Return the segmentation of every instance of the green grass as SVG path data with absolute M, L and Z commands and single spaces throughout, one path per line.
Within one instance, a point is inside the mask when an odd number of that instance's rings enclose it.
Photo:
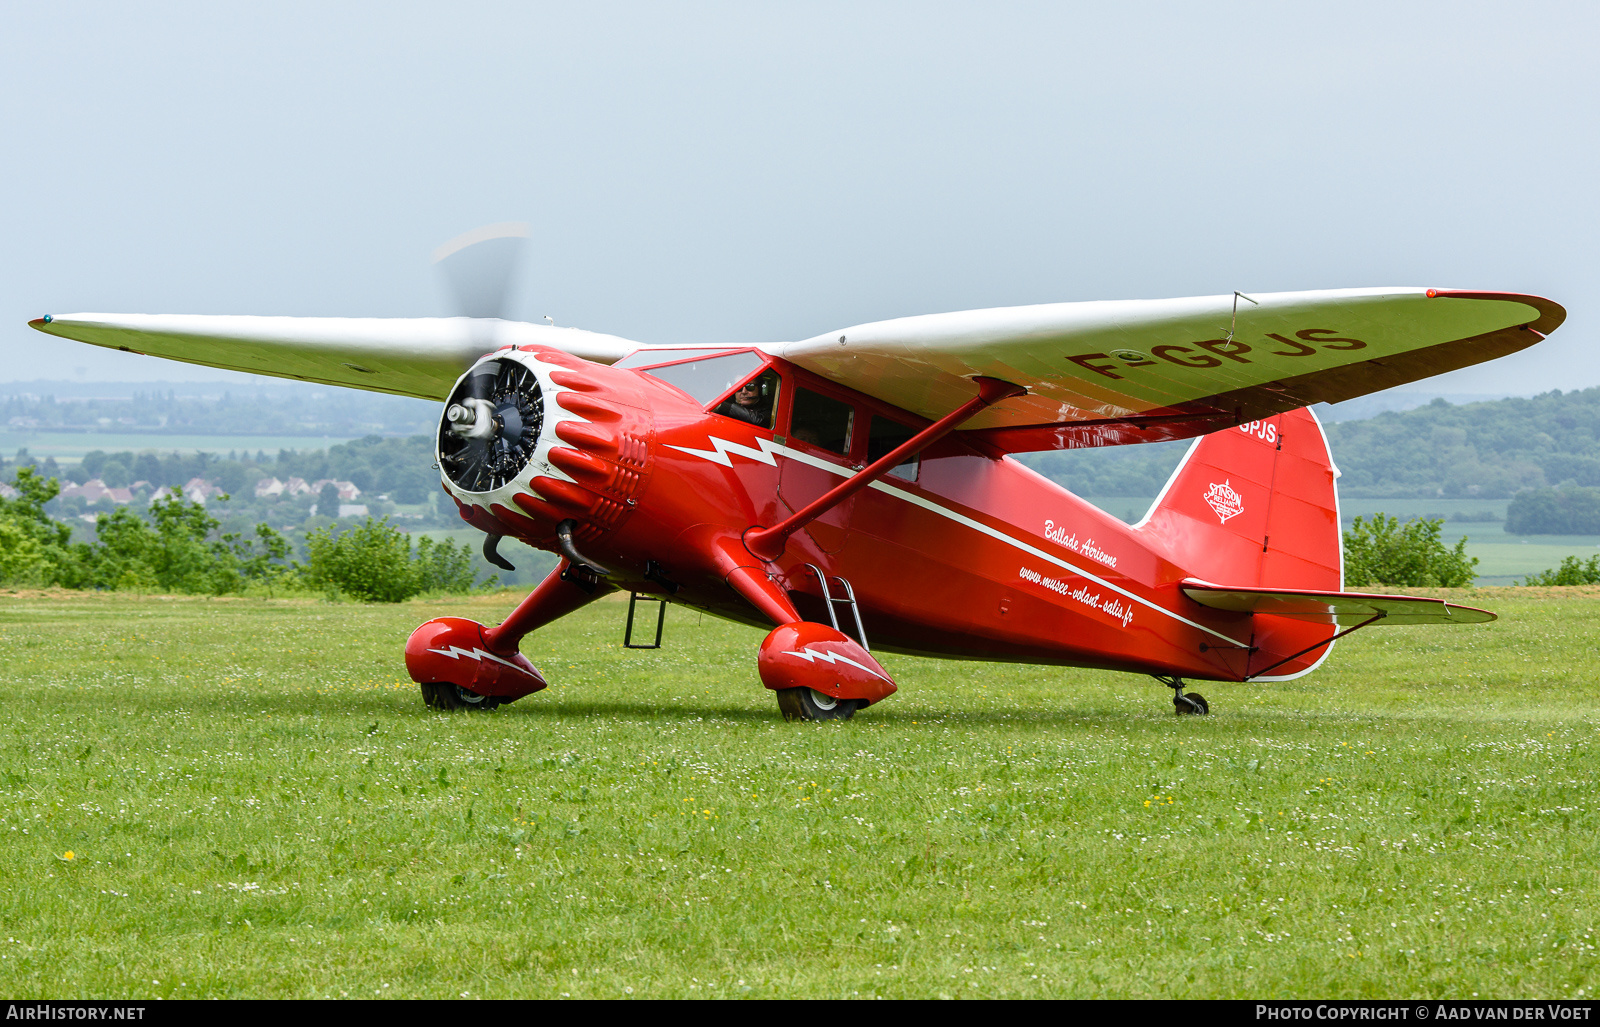
M 759 632 L 673 609 L 662 651 L 620 650 L 623 605 L 604 601 L 535 636 L 525 648 L 555 685 L 490 715 L 427 712 L 402 670 L 401 643 L 416 622 L 445 612 L 494 622 L 516 595 L 395 606 L 67 594 L 0 596 L 0 838 L 0 993 L 16 996 L 569 996 L 1540 996 L 1592 995 L 1597 981 L 1594 781 L 1600 722 L 1593 700 L 1600 590 L 1523 590 L 1474 596 L 1503 618 L 1482 628 L 1376 628 L 1343 641 L 1322 672 L 1286 685 L 1204 685 L 1212 717 L 1175 718 L 1166 688 L 1132 675 L 885 657 L 902 692 L 845 724 L 784 724 L 754 671 Z

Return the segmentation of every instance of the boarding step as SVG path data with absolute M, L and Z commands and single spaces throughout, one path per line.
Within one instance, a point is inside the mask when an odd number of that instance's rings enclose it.
M 648 594 L 630 593 L 627 619 L 625 629 L 624 647 L 630 649 L 661 649 L 667 600 L 663 597 Z M 657 620 L 653 642 L 634 642 L 636 607 L 641 603 L 658 602 Z
M 836 597 L 829 588 L 829 576 L 814 564 L 804 564 L 817 578 L 821 586 L 822 596 L 832 627 L 836 630 L 848 635 L 847 631 L 841 627 L 836 612 L 836 605 L 842 604 L 848 606 L 854 621 L 856 633 L 855 639 L 864 650 L 871 651 L 863 626 L 857 601 L 850 582 L 841 576 L 836 575 L 831 578 L 841 587 L 842 595 Z

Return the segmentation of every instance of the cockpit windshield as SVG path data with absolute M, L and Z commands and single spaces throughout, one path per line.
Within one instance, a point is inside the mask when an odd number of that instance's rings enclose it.
M 703 405 L 724 394 L 743 378 L 751 374 L 762 365 L 762 360 L 756 353 L 746 350 L 741 352 L 714 356 L 649 368 L 642 372 L 681 389 Z

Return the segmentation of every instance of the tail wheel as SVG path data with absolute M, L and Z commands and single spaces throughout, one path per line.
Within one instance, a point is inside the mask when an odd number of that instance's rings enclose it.
M 473 692 L 461 686 L 446 682 L 419 684 L 426 705 L 431 708 L 442 710 L 478 710 L 483 711 L 496 709 L 504 700 L 499 697 L 488 696 Z
M 806 687 L 795 687 L 778 690 L 776 695 L 779 708 L 786 720 L 801 721 L 846 720 L 851 718 L 859 705 L 858 700 L 838 699 Z
M 1175 713 L 1182 715 L 1187 714 L 1204 715 L 1209 713 L 1209 706 L 1203 696 L 1195 692 L 1176 694 L 1174 700 Z

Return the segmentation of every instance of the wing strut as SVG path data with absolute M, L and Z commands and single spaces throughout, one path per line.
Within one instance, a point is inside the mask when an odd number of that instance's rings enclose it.
M 1350 627 L 1338 632 L 1329 638 L 1315 643 L 1288 657 L 1282 659 L 1252 674 L 1247 674 L 1244 680 L 1248 681 L 1264 675 L 1270 671 L 1286 664 L 1319 648 L 1332 645 L 1334 641 L 1376 622 L 1388 615 L 1383 611 L 1379 611 L 1370 617 Z
M 996 378 L 977 376 L 978 394 L 951 413 L 930 425 L 896 448 L 775 526 L 749 528 L 744 534 L 744 545 L 753 556 L 769 562 L 780 556 L 790 535 L 888 472 L 907 458 L 920 452 L 984 409 L 1004 399 L 1026 394 L 1026 388 Z

